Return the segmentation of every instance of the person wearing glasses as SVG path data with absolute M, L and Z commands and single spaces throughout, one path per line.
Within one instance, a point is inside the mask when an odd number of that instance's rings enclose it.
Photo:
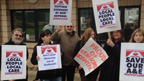
M 53 41 L 57 41 L 58 44 L 59 42 L 62 54 L 62 63 L 63 75 L 62 77 L 63 81 L 65 81 L 65 77 L 67 74 L 67 81 L 73 81 L 74 79 L 75 68 L 74 63 L 73 53 L 77 42 L 78 42 L 80 38 L 79 37 L 74 30 L 75 28 L 73 24 L 71 23 L 72 24 L 68 26 L 64 26 L 65 31 L 64 29 L 64 31 L 60 31 L 62 30 L 62 26 L 58 26 L 57 30 L 52 34 L 51 38 Z
M 17 28 L 13 30 L 11 35 L 11 39 L 6 43 L 3 45 L 27 45 L 23 43 L 24 37 L 23 38 L 24 33 L 22 29 L 21 28 Z M 11 81 L 28 81 L 28 66 L 27 68 L 27 72 L 26 79 L 14 80 L 8 80 Z M 29 55 L 27 50 L 27 58 L 28 60 L 28 55 Z M 1 61 L 1 56 L 2 55 L 0 54 L 0 59 Z M 1 62 L 0 63 L 0 70 L 1 68 Z M 0 52 L 1 53 L 1 50 L 0 51 Z M 0 48 L 1 49 L 1 47 Z

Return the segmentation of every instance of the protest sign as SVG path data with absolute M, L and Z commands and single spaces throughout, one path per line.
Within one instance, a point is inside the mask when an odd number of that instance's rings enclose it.
M 51 0 L 50 3 L 50 25 L 70 25 L 71 23 L 71 16 L 72 4 L 72 0 Z
M 121 48 L 121 54 L 120 69 L 120 81 L 144 81 L 144 51 L 143 47 L 144 49 L 144 44 L 142 43 L 122 43 Z
M 26 50 L 26 46 L 25 45 L 21 46 L 15 45 L 2 45 L 2 64 L 1 69 L 2 67 L 1 74 L 1 80 L 12 80 L 21 79 L 25 79 L 26 77 L 26 54 L 27 56 L 26 52 L 27 54 Z
M 91 37 L 87 42 L 80 50 L 74 59 L 75 60 L 83 67 L 85 74 L 85 76 L 92 72 L 93 71 L 105 61 L 108 57 L 108 56 L 101 46 L 95 42 Z
M 95 18 L 97 33 L 101 33 L 108 32 L 116 30 L 120 30 L 121 28 L 119 14 L 119 12 L 117 0 L 103 0 L 97 1 L 99 0 L 93 0 L 93 7 Z
M 39 62 L 38 60 L 39 71 L 44 70 L 58 69 L 62 68 L 61 63 L 60 48 L 60 46 L 58 45 L 47 45 L 45 46 L 37 46 L 37 49 L 38 55 L 40 58 Z

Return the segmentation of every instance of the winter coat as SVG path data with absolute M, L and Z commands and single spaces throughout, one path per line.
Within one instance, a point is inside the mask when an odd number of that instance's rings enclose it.
M 100 76 L 99 81 L 119 81 L 119 75 L 120 61 L 120 52 L 121 42 L 115 43 L 115 46 L 113 47 L 111 47 L 106 44 L 105 44 L 104 48 L 107 53 L 109 57 L 102 65 L 101 68 L 101 72 Z
M 84 71 L 85 70 L 81 69 L 79 71 L 81 78 L 82 81 L 96 81 L 98 75 L 100 70 L 100 67 L 99 67 L 86 76 L 85 75 Z M 81 40 L 79 41 L 78 41 L 77 45 L 76 45 L 74 53 L 74 58 L 80 50 L 84 45 L 85 43 Z M 80 66 L 75 60 L 75 64 L 77 68 Z M 98 41 L 97 43 L 100 45 L 100 43 Z
M 56 77 L 61 76 L 62 72 L 62 69 L 56 69 L 54 70 L 49 70 L 39 71 L 38 70 L 36 79 L 51 79 Z M 31 62 L 33 65 L 37 65 L 38 63 L 37 58 L 36 60 L 37 52 L 37 46 L 39 45 L 35 46 L 33 52 L 31 60 Z

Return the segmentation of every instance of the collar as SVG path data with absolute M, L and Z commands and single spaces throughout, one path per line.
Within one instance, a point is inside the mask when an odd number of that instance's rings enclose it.
M 66 31 L 67 34 L 73 36 L 75 35 L 75 30 L 74 32 L 73 30 L 71 35 L 70 33 Z

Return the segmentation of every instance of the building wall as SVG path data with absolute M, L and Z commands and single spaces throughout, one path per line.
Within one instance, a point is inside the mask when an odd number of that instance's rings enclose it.
M 2 40 L 1 29 L 1 6 L 0 7 L 0 45 Z M 0 5 L 1 5 L 1 1 L 0 0 Z
M 1 38 L 1 42 L 0 40 L 1 44 L 4 42 L 8 41 L 8 40 L 10 36 L 10 15 L 9 11 L 7 7 L 7 0 L 1 0 L 1 4 L 0 7 L 1 13 L 0 14 L 1 14 L 0 18 L 1 22 L 0 20 L 1 26 L 0 31 L 1 29 L 1 36 L 0 34 Z
M 120 6 L 136 6 L 141 5 L 141 0 L 118 0 L 119 7 Z M 78 3 L 77 7 L 80 8 L 85 8 L 92 7 L 92 0 L 77 0 L 77 5 Z
M 140 19 L 141 23 L 140 22 L 141 29 L 143 29 L 144 31 L 144 0 L 142 0 L 141 5 L 141 21 Z
M 10 14 L 10 10 L 18 10 L 22 9 L 20 10 L 31 9 L 50 9 L 50 0 L 38 0 L 38 2 L 34 4 L 29 2 L 29 0 L 0 0 L 0 44 L 2 44 L 6 43 L 9 39 L 11 35 L 10 32 L 11 34 L 11 29 Z M 73 0 L 72 7 L 72 21 L 76 27 L 76 31 L 78 28 L 78 8 L 92 8 L 92 0 Z M 143 24 L 144 20 L 144 0 L 118 0 L 119 6 L 140 6 L 141 4 L 141 23 L 140 25 L 143 30 L 144 28 L 144 22 Z M 33 47 L 37 44 L 35 43 L 27 43 L 27 44 L 29 51 L 30 57 L 28 58 L 31 58 L 31 55 L 33 51 Z

